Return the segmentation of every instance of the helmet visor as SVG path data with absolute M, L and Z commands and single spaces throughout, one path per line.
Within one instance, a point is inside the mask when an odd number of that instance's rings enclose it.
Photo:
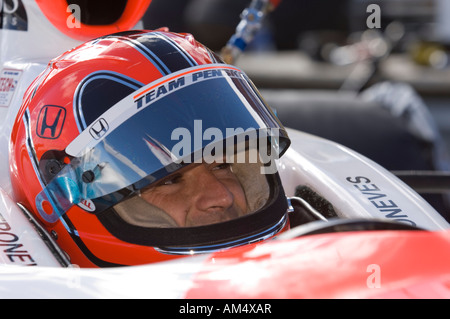
M 171 74 L 147 85 L 117 103 L 92 123 L 75 139 L 66 147 L 66 153 L 74 158 L 47 185 L 36 198 L 37 209 L 47 221 L 54 222 L 70 208 L 84 200 L 102 198 L 105 208 L 115 204 L 124 198 L 115 192 L 127 188 L 132 191 L 140 189 L 193 162 L 218 161 L 235 153 L 235 144 L 258 142 L 259 160 L 270 168 L 266 173 L 273 173 L 273 162 L 288 148 L 289 140 L 284 129 L 272 112 L 264 103 L 257 90 L 242 71 L 234 67 L 221 64 L 195 67 Z M 52 211 L 44 211 L 45 202 L 51 203 Z

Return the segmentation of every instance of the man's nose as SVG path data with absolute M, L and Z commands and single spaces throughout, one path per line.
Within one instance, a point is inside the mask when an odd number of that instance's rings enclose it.
M 212 172 L 205 168 L 199 175 L 197 180 L 195 184 L 193 185 L 194 191 L 195 204 L 198 210 L 209 212 L 219 211 L 223 211 L 232 206 L 234 201 L 234 197 L 232 193 L 224 183 L 215 176 Z

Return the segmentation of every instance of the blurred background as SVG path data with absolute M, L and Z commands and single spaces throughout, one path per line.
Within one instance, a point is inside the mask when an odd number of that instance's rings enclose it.
M 262 29 L 248 49 L 235 63 L 246 71 L 259 88 L 330 89 L 350 88 L 350 78 L 361 76 L 360 83 L 353 85 L 356 90 L 360 84 L 365 88 L 374 83 L 385 80 L 408 83 L 424 98 L 446 139 L 450 141 L 450 113 L 446 112 L 450 96 L 450 70 L 449 66 L 450 40 L 450 4 L 447 0 L 283 0 L 275 10 L 269 14 Z M 151 29 L 166 26 L 172 31 L 192 33 L 196 39 L 218 52 L 230 38 L 240 20 L 240 13 L 250 4 L 251 0 L 153 0 L 144 19 L 144 26 Z M 380 9 L 380 28 L 370 30 L 366 23 L 372 13 L 366 11 L 370 4 L 378 4 Z M 376 73 L 369 78 L 363 68 L 355 68 L 355 64 L 365 59 L 376 63 Z
M 234 62 L 246 72 L 255 83 L 268 103 L 273 108 L 284 125 L 330 139 L 347 146 L 374 160 L 404 179 L 402 172 L 429 171 L 449 172 L 450 124 L 450 0 L 284 0 L 267 17 L 252 43 Z M 168 27 L 171 31 L 192 33 L 197 40 L 219 53 L 233 34 L 240 20 L 240 13 L 252 2 L 249 0 L 153 0 L 143 20 L 145 29 Z M 450 202 L 448 193 L 425 188 L 418 179 L 412 179 L 415 188 L 439 211 L 450 221 Z M 371 10 L 373 4 L 378 6 L 379 12 Z

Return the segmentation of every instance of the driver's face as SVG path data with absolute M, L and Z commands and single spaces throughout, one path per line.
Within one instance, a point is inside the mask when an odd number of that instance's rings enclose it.
M 160 208 L 173 218 L 180 227 L 198 226 L 216 223 L 233 219 L 245 214 L 247 210 L 247 205 L 244 191 L 239 181 L 231 169 L 230 164 L 224 164 L 214 163 L 212 164 L 201 164 L 193 168 L 180 173 L 176 173 L 165 179 L 156 185 L 145 190 L 141 193 L 141 197 L 148 202 Z

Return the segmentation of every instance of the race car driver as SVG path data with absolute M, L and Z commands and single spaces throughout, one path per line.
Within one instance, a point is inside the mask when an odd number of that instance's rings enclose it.
M 144 264 L 261 241 L 275 236 L 289 225 L 286 199 L 274 161 L 286 151 L 290 142 L 285 130 L 243 71 L 233 66 L 225 64 L 212 52 L 189 35 L 158 30 L 154 31 L 128 31 L 101 37 L 87 42 L 52 60 L 46 69 L 28 88 L 12 130 L 10 150 L 10 170 L 15 199 L 39 221 L 68 255 L 71 263 L 86 267 L 101 267 Z

